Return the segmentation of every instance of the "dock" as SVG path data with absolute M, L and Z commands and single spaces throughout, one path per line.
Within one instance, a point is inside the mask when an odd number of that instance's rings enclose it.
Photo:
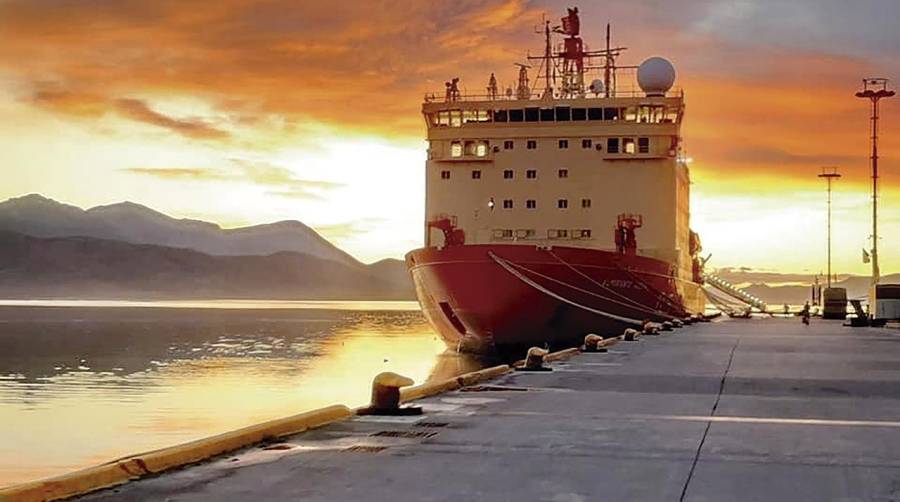
M 900 500 L 900 330 L 844 327 L 840 321 L 815 320 L 805 327 L 797 318 L 722 319 L 613 345 L 606 353 L 584 353 L 550 363 L 550 372 L 510 372 L 492 380 L 416 401 L 425 413 L 410 417 L 357 416 L 271 443 L 250 447 L 206 462 L 87 495 L 83 500 L 239 500 L 390 501 L 533 500 L 568 502 L 595 500 L 687 501 L 749 501 Z

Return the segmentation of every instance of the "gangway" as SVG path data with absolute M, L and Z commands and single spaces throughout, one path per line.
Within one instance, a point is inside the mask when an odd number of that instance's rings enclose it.
M 702 276 L 706 284 L 710 285 L 719 291 L 752 307 L 756 308 L 762 312 L 767 312 L 767 305 L 764 301 L 742 289 L 735 286 L 729 282 L 712 273 L 704 272 Z

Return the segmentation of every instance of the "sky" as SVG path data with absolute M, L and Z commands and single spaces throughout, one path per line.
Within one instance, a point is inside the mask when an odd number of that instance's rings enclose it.
M 554 1 L 507 0 L 298 2 L 294 0 L 192 2 L 181 0 L 0 0 L 0 200 L 35 192 L 83 208 L 131 199 L 176 217 L 203 219 L 231 227 L 298 218 L 365 262 L 397 256 L 422 245 L 425 145 L 420 106 L 425 92 L 442 90 L 444 80 L 459 75 L 464 89 L 480 90 L 495 71 L 503 88 L 516 77 L 513 63 L 541 50 L 541 38 L 533 32 L 543 14 L 556 21 L 568 4 Z M 711 266 L 812 274 L 825 269 L 825 186 L 816 176 L 822 166 L 838 166 L 843 176 L 834 187 L 834 272 L 864 274 L 870 269 L 861 262 L 862 247 L 870 247 L 871 199 L 868 159 L 868 103 L 853 97 L 866 76 L 894 77 L 900 86 L 899 2 L 822 0 L 615 0 L 581 4 L 582 34 L 588 46 L 600 47 L 606 22 L 612 22 L 614 42 L 628 47 L 622 64 L 658 55 L 673 61 L 688 106 L 682 133 L 692 164 L 692 225 L 700 234 Z M 883 273 L 900 271 L 900 99 L 882 103 L 880 247 Z

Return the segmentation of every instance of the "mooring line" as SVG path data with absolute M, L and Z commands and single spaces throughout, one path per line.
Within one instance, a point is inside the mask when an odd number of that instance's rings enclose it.
M 680 495 L 679 502 L 684 502 L 688 488 L 691 481 L 700 457 L 702 449 L 712 424 L 712 420 L 708 420 L 693 460 L 692 464 Z M 724 390 L 725 382 L 733 360 L 734 354 L 741 339 L 738 338 L 731 350 L 726 367 L 721 379 L 717 396 L 710 413 L 710 418 L 715 415 L 718 405 Z

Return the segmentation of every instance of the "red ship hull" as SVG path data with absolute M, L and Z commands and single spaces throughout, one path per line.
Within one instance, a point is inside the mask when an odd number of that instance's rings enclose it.
M 442 248 L 420 248 L 407 254 L 406 259 L 423 312 L 433 327 L 452 348 L 479 351 L 537 345 L 564 346 L 580 341 L 588 332 L 613 337 L 629 327 L 638 327 L 643 319 L 659 322 L 702 312 L 702 304 L 696 301 L 699 284 L 679 280 L 672 264 L 651 258 L 593 249 L 562 247 L 545 248 L 525 245 L 461 245 Z

